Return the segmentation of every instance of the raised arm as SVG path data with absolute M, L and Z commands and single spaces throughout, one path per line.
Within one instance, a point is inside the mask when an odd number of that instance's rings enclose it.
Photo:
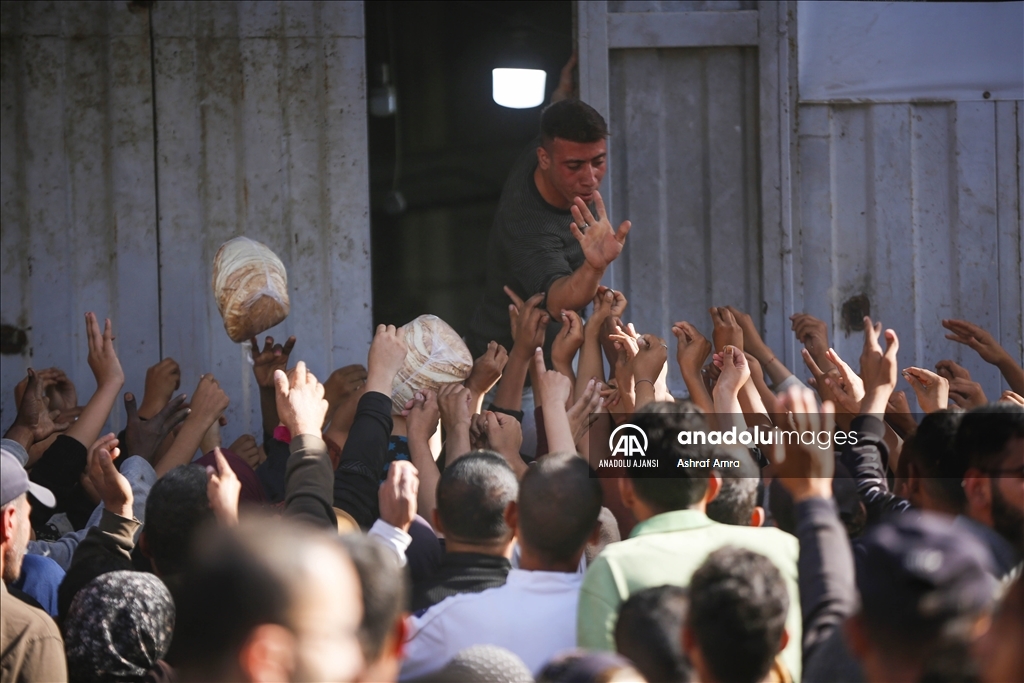
M 951 332 L 945 338 L 970 347 L 976 351 L 982 359 L 998 368 L 1013 391 L 1019 394 L 1024 394 L 1024 370 L 1014 359 L 995 339 L 988 331 L 975 324 L 962 320 L 951 319 L 942 321 L 942 325 Z
M 555 280 L 550 286 L 547 293 L 547 310 L 554 317 L 560 316 L 562 310 L 580 310 L 593 300 L 607 267 L 621 252 L 631 226 L 630 220 L 624 221 L 617 230 L 612 227 L 599 192 L 595 192 L 594 203 L 598 213 L 596 219 L 583 200 L 577 197 L 571 209 L 574 221 L 570 226 L 570 230 L 582 247 L 585 258 L 584 263 L 572 274 Z
M 290 353 L 294 347 L 296 340 L 294 336 L 290 337 L 284 345 L 274 343 L 274 337 L 266 336 L 264 349 L 260 352 L 258 340 L 254 337 L 250 340 L 254 374 L 260 394 L 260 401 L 263 432 L 272 435 L 275 428 L 280 424 L 275 395 L 274 374 L 276 370 L 287 371 L 287 365 Z
M 113 344 L 113 332 L 110 319 L 106 319 L 104 329 L 101 333 L 95 313 L 89 312 L 86 316 L 87 337 L 89 350 L 88 361 L 97 383 L 97 389 L 84 408 L 78 420 L 68 428 L 66 434 L 88 448 L 98 437 L 113 407 L 124 381 L 124 374 Z

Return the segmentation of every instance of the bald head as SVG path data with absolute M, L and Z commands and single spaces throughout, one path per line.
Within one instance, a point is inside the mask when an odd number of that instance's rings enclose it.
M 590 466 L 575 453 L 552 453 L 541 458 L 526 472 L 520 484 L 518 511 L 518 524 L 521 544 L 546 562 L 557 563 L 569 561 L 583 550 L 596 525 L 602 503 L 602 490 L 599 480 L 591 475 Z

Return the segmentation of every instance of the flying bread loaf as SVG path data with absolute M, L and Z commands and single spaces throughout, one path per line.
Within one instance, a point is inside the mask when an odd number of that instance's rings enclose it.
M 235 342 L 242 342 L 269 329 L 283 321 L 288 315 L 290 306 L 287 288 L 287 276 L 283 263 L 266 245 L 245 237 L 237 237 L 223 244 L 215 256 L 213 268 L 213 289 L 219 311 L 223 318 L 228 336 Z
M 405 405 L 417 392 L 425 389 L 436 390 L 443 385 L 464 381 L 472 371 L 473 360 L 468 348 L 458 334 L 446 323 L 435 315 L 421 315 L 402 327 L 408 351 L 402 367 L 397 374 L 392 387 L 393 410 L 396 414 L 402 411 Z

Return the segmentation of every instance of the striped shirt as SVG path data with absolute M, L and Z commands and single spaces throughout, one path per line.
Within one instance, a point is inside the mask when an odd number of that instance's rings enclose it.
M 541 291 L 546 292 L 555 280 L 570 275 L 585 262 L 582 248 L 569 229 L 572 218 L 570 211 L 552 207 L 540 194 L 533 177 L 537 164 L 536 148 L 541 144 L 538 137 L 524 151 L 515 162 L 503 189 L 490 234 L 487 257 L 487 276 L 482 300 L 474 313 L 466 340 L 474 358 L 485 352 L 488 341 L 494 340 L 510 350 L 513 342 L 510 330 L 508 307 L 511 301 L 502 289 L 506 284 L 524 300 Z M 553 320 L 548 329 L 548 345 L 559 326 Z

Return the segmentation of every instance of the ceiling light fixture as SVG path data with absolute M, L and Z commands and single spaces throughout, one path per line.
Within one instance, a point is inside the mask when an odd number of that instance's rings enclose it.
M 533 108 L 541 105 L 545 100 L 546 71 L 538 69 L 508 68 L 495 68 L 492 72 L 492 95 L 494 102 L 502 106 L 515 109 L 522 109 Z

